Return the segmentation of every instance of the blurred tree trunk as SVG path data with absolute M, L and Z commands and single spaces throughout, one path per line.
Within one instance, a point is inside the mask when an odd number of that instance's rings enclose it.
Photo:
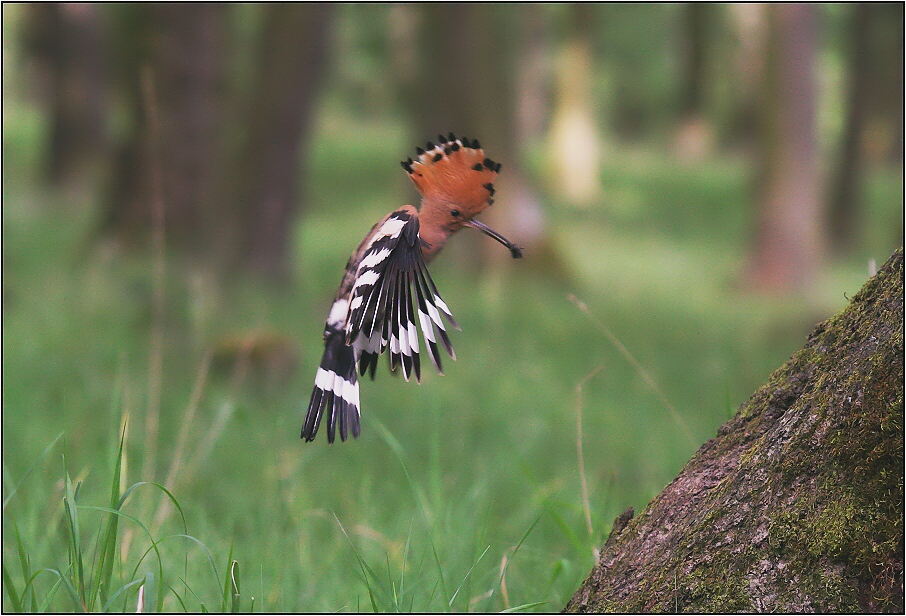
M 764 78 L 764 62 L 766 42 L 766 6 L 755 4 L 737 3 L 727 7 L 734 26 L 734 37 L 738 44 L 735 56 L 732 61 L 729 79 L 734 93 L 733 110 L 727 123 L 730 141 L 741 145 L 748 150 L 758 141 L 759 128 L 759 100 Z
M 841 313 L 819 325 L 804 347 L 790 358 L 689 461 L 679 475 L 633 520 L 631 511 L 616 521 L 596 566 L 565 608 L 565 612 L 672 613 L 802 612 L 903 612 L 904 440 L 904 359 L 903 250 L 899 249 Z
M 704 102 L 705 56 L 707 44 L 707 20 L 709 7 L 703 3 L 691 2 L 685 4 L 683 8 L 685 42 L 684 57 L 684 74 L 682 96 L 680 107 L 681 115 L 686 116 L 701 114 Z
M 288 275 L 293 222 L 304 207 L 306 192 L 305 164 L 300 160 L 310 141 L 316 106 L 327 59 L 329 20 L 332 7 L 322 4 L 270 3 L 262 7 L 265 12 L 263 29 L 260 35 L 260 54 L 250 91 L 251 96 L 243 117 L 244 146 L 237 152 L 234 171 L 235 191 L 230 199 L 233 215 L 219 220 L 219 253 L 230 266 L 245 265 L 273 279 L 281 279 Z
M 160 125 L 161 171 L 164 194 L 166 242 L 224 277 L 244 267 L 278 280 L 289 271 L 289 250 L 294 218 L 302 209 L 304 178 L 300 156 L 307 146 L 327 52 L 330 6 L 311 4 L 269 4 L 259 7 L 265 17 L 258 33 L 259 51 L 253 63 L 251 83 L 238 83 L 239 94 L 228 89 L 228 20 L 233 7 L 222 4 L 171 3 L 114 7 L 121 93 L 132 119 L 114 162 L 115 168 L 108 206 L 106 230 L 127 243 L 146 241 L 151 221 L 147 126 L 138 79 L 144 66 L 150 66 L 155 86 Z
M 869 50 L 872 60 L 872 70 L 870 74 L 872 96 L 872 125 L 869 131 L 868 150 L 872 162 L 902 165 L 904 152 L 904 53 L 904 3 L 871 3 L 869 7 L 871 38 Z
M 83 173 L 96 171 L 95 167 L 105 155 L 108 144 L 108 127 L 107 123 L 109 82 L 106 63 L 105 25 L 102 10 L 94 4 L 39 3 L 27 5 L 25 45 L 29 52 L 37 58 L 43 69 L 50 112 L 51 136 L 50 148 L 45 174 L 54 185 L 70 185 L 85 179 Z
M 757 291 L 784 292 L 807 289 L 816 279 L 821 263 L 823 246 L 817 158 L 815 75 L 816 39 L 816 8 L 808 3 L 767 6 L 769 28 L 760 142 L 761 167 L 757 190 L 758 225 L 756 230 L 754 250 L 746 277 L 749 287 Z
M 123 51 L 121 74 L 125 96 L 134 122 L 115 160 L 114 183 L 108 205 L 107 229 L 126 242 L 146 239 L 150 224 L 149 162 L 147 158 L 147 119 L 144 115 L 139 84 L 141 69 L 146 63 L 150 68 L 157 96 L 156 104 L 160 118 L 160 151 L 164 153 L 159 162 L 164 194 L 167 243 L 203 256 L 211 244 L 209 221 L 214 218 L 216 191 L 222 176 L 225 61 L 225 4 L 164 3 L 121 7 L 121 39 L 117 48 Z
M 856 242 L 858 231 L 858 216 L 861 194 L 861 178 L 864 164 L 860 136 L 864 133 L 870 99 L 870 54 L 866 52 L 870 47 L 870 17 L 871 5 L 867 3 L 857 3 L 852 7 L 853 13 L 850 23 L 847 76 L 848 80 L 848 100 L 840 154 L 829 200 L 829 237 L 832 249 L 840 254 L 850 251 Z
M 226 31 L 226 5 L 214 3 L 165 3 L 151 5 L 157 27 L 152 35 L 152 68 L 156 84 L 161 126 L 162 167 L 167 234 L 173 243 L 191 251 L 204 253 L 210 246 L 209 224 L 214 218 L 215 201 L 224 163 L 222 138 L 223 134 Z
M 594 78 L 593 50 L 591 37 L 594 21 L 594 5 L 584 3 L 568 6 L 567 38 L 559 54 L 559 66 L 557 72 L 556 96 L 551 123 L 552 162 L 555 188 L 561 197 L 576 205 L 587 207 L 599 201 L 602 191 L 600 183 L 600 168 L 602 147 L 592 89 Z
M 493 228 L 501 230 L 512 241 L 528 249 L 529 254 L 534 254 L 547 243 L 546 224 L 540 195 L 523 164 L 529 150 L 544 143 L 550 97 L 548 83 L 550 67 L 546 66 L 545 58 L 551 45 L 551 26 L 546 6 L 538 4 L 530 4 L 518 8 L 506 7 L 506 21 L 515 24 L 511 38 L 505 39 L 505 62 L 513 68 L 511 73 L 504 69 L 503 79 L 512 79 L 506 104 L 507 116 L 500 123 L 506 130 L 507 148 L 501 158 L 508 163 L 496 185 L 501 192 L 500 204 L 490 209 L 484 217 Z M 486 257 L 498 267 L 511 258 L 506 251 L 485 242 Z
M 713 145 L 713 134 L 705 107 L 706 90 L 708 73 L 706 55 L 710 32 L 709 23 L 714 6 L 706 3 L 690 2 L 683 5 L 684 17 L 684 48 L 682 52 L 684 71 L 681 91 L 679 129 L 676 137 L 675 148 L 680 159 L 698 161 L 709 152 Z
M 412 116 L 412 123 L 419 138 L 433 138 L 437 133 L 450 131 L 473 138 L 481 134 L 478 121 L 486 101 L 480 100 L 482 76 L 486 69 L 480 59 L 480 53 L 488 47 L 480 22 L 480 12 L 487 9 L 472 3 L 430 3 L 417 6 L 418 27 L 417 50 L 419 64 L 406 88 Z

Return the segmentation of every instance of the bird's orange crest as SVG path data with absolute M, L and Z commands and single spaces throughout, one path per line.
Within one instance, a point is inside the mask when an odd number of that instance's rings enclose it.
M 417 160 L 411 158 L 401 162 L 423 199 L 423 203 L 455 203 L 469 219 L 493 203 L 493 182 L 502 166 L 486 157 L 477 140 L 470 140 L 464 137 L 456 138 L 452 132 L 446 137 L 439 135 L 437 145 L 429 141 L 426 149 L 416 148 Z

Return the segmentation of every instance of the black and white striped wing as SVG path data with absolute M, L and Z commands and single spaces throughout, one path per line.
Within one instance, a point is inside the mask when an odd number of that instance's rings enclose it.
M 411 374 L 420 379 L 420 349 L 418 331 L 420 327 L 430 360 L 442 375 L 442 366 L 437 337 L 453 360 L 455 355 L 441 316 L 453 327 L 459 328 L 437 290 L 426 266 L 421 250 L 418 217 L 405 210 L 398 210 L 390 215 L 376 231 L 373 241 L 360 260 L 350 296 L 349 311 L 345 327 L 347 344 L 353 345 L 359 358 L 359 371 L 363 376 L 368 369 L 374 378 L 378 355 L 389 350 L 390 370 L 402 366 L 404 377 L 408 380 Z

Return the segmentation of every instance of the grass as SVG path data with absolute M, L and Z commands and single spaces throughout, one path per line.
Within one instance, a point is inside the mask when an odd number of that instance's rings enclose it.
M 300 443 L 300 424 L 320 353 L 320 329 L 349 251 L 381 213 L 413 197 L 392 164 L 410 147 L 401 131 L 334 128 L 328 122 L 312 150 L 312 205 L 298 229 L 297 279 L 290 289 L 273 289 L 248 280 L 220 289 L 169 254 L 162 317 L 153 317 L 154 278 L 151 260 L 89 244 L 94 207 L 41 191 L 32 184 L 5 182 L 3 216 L 3 609 L 13 611 L 134 611 L 138 605 L 168 611 L 505 611 L 560 610 L 590 570 L 613 519 L 629 506 L 642 509 L 766 376 L 802 344 L 814 323 L 840 309 L 866 278 L 863 260 L 835 264 L 810 300 L 753 299 L 734 290 L 733 280 L 744 259 L 746 169 L 732 160 L 693 170 L 660 160 L 648 166 L 615 161 L 603 173 L 613 207 L 581 213 L 550 200 L 546 205 L 558 266 L 553 272 L 534 255 L 477 276 L 461 271 L 454 251 L 432 264 L 432 275 L 464 331 L 453 335 L 459 361 L 445 363 L 445 378 L 428 373 L 420 386 L 382 373 L 362 386 L 363 435 L 352 444 Z M 155 325 L 162 331 L 158 439 L 147 445 L 144 429 L 151 380 L 149 354 Z M 864 252 L 883 262 L 891 248 L 870 223 Z M 900 192 L 883 189 L 883 177 L 870 188 L 879 201 Z M 870 210 L 895 218 L 883 201 Z

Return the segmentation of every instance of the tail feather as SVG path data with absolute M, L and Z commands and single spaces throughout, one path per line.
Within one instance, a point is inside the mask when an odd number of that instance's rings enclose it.
M 359 389 L 356 368 L 355 350 L 345 344 L 345 334 L 341 331 L 328 332 L 323 356 L 315 378 L 315 383 L 300 437 L 307 441 L 314 440 L 322 420 L 326 414 L 328 443 L 334 443 L 338 426 L 341 441 L 345 441 L 350 433 L 355 437 L 359 436 L 360 428 Z

